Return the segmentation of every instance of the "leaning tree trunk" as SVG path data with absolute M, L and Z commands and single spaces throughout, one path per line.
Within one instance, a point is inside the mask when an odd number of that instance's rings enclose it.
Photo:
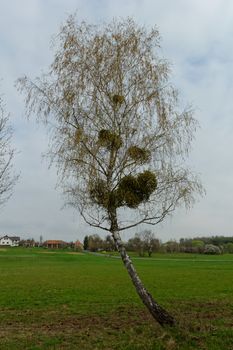
M 121 256 L 123 262 L 133 283 L 138 294 L 142 301 L 148 309 L 157 322 L 162 326 L 168 325 L 171 326 L 175 325 L 175 319 L 163 308 L 155 301 L 151 295 L 144 286 L 137 273 L 134 267 L 130 258 L 127 253 L 122 241 L 119 233 L 116 212 L 114 209 L 109 212 L 109 217 L 111 224 L 111 232 L 117 249 Z

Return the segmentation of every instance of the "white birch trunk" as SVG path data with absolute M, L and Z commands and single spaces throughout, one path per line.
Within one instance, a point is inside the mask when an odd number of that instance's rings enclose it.
M 133 283 L 138 294 L 144 304 L 155 319 L 161 326 L 167 326 L 165 325 L 171 326 L 175 325 L 175 319 L 164 309 L 155 301 L 151 295 L 144 286 L 135 269 L 130 258 L 127 253 L 119 233 L 118 228 L 117 221 L 116 212 L 117 211 L 113 210 L 109 213 L 109 217 L 111 222 L 111 232 L 117 249 L 121 256 L 123 262 Z

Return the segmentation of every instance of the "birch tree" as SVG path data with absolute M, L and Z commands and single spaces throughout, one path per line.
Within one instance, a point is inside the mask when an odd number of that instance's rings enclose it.
M 19 87 L 25 94 L 28 115 L 34 114 L 49 127 L 51 144 L 48 151 L 52 161 L 56 163 L 59 175 L 59 181 L 67 197 L 68 203 L 78 209 L 86 223 L 94 227 L 110 232 L 138 294 L 153 316 L 162 326 L 175 324 L 175 320 L 167 311 L 158 304 L 144 286 L 135 269 L 121 239 L 121 232 L 141 224 L 158 224 L 178 206 L 183 204 L 188 207 L 193 204 L 195 192 L 201 193 L 201 185 L 198 180 L 184 165 L 197 125 L 190 108 L 180 110 L 177 91 L 169 81 L 169 63 L 160 57 L 160 39 L 158 30 L 154 27 L 150 30 L 139 26 L 131 19 L 121 20 L 98 26 L 76 21 L 72 15 L 61 28 L 54 41 L 54 59 L 48 72 L 33 80 L 27 77 L 19 79 Z

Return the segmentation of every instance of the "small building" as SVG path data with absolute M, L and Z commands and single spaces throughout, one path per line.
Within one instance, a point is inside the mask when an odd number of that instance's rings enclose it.
M 15 236 L 10 236 L 6 235 L 0 238 L 0 246 L 9 246 L 14 247 L 19 246 L 20 238 L 21 237 Z
M 45 247 L 51 249 L 59 249 L 67 247 L 68 243 L 61 240 L 48 240 L 43 243 L 44 248 Z

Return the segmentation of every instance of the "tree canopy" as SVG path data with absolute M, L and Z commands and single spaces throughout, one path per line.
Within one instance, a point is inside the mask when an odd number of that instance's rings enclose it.
M 77 23 L 75 16 L 70 16 L 54 40 L 55 57 L 48 72 L 33 81 L 26 77 L 19 79 L 19 86 L 26 94 L 26 102 L 29 114 L 36 113 L 39 119 L 50 125 L 51 137 L 50 154 L 53 161 L 57 164 L 61 183 L 65 192 L 68 196 L 68 202 L 79 209 L 86 222 L 94 226 L 109 230 L 109 207 L 117 208 L 118 217 L 121 221 L 118 230 L 122 230 L 143 223 L 157 224 L 178 205 L 184 204 L 189 207 L 193 202 L 195 192 L 202 193 L 201 183 L 184 164 L 184 159 L 188 154 L 197 124 L 190 107 L 181 110 L 179 106 L 178 92 L 171 84 L 169 78 L 170 71 L 168 62 L 160 56 L 160 39 L 157 27 L 151 30 L 138 26 L 132 19 L 114 20 L 109 24 L 100 26 L 90 25 L 84 22 Z

